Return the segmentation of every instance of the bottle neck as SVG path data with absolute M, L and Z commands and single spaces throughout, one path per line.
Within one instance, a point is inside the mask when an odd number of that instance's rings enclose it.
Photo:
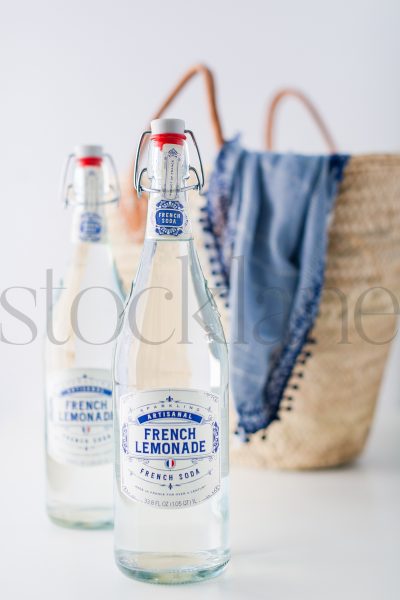
M 192 235 L 188 211 L 186 192 L 181 191 L 184 187 L 189 174 L 187 150 L 183 140 L 184 136 L 178 136 L 178 140 L 172 139 L 170 134 L 153 135 L 149 150 L 148 174 L 151 185 L 151 189 L 155 191 L 149 194 L 146 234 L 146 239 L 169 241 L 184 241 L 192 239 Z
M 94 244 L 107 242 L 107 231 L 104 207 L 104 191 L 103 172 L 101 166 L 85 166 L 76 168 L 74 183 L 76 198 L 76 205 L 74 210 L 72 230 L 72 239 L 73 243 L 90 243 Z

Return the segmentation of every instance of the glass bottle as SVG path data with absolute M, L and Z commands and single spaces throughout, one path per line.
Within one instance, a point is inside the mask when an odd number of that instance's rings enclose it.
M 104 155 L 101 146 L 80 146 L 70 158 L 66 170 L 64 188 L 66 203 L 74 206 L 72 233 L 72 256 L 62 286 L 58 288 L 48 319 L 45 346 L 47 498 L 47 511 L 52 520 L 65 526 L 91 528 L 111 526 L 113 521 L 113 499 L 112 466 L 113 458 L 112 359 L 119 318 L 123 308 L 122 293 L 108 242 L 105 209 L 106 204 L 117 201 L 119 193 L 115 170 L 111 157 Z M 53 286 L 48 280 L 48 294 Z
M 184 583 L 217 575 L 229 561 L 228 522 L 228 369 L 227 348 L 217 308 L 204 278 L 194 246 L 187 206 L 187 190 L 201 187 L 195 168 L 189 166 L 186 133 L 191 134 L 180 119 L 157 119 L 151 125 L 147 173 L 150 184 L 146 233 L 139 269 L 126 305 L 116 347 L 114 368 L 115 482 L 115 558 L 121 570 L 134 578 L 160 583 Z M 191 170 L 195 172 L 198 183 L 192 186 L 186 185 Z M 143 188 L 141 184 L 142 174 L 136 184 L 139 194 Z

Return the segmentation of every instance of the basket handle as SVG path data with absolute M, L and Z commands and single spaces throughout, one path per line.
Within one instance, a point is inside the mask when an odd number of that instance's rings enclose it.
M 224 141 L 221 122 L 217 106 L 214 75 L 208 67 L 202 64 L 198 64 L 190 68 L 177 83 L 154 115 L 153 119 L 159 118 L 165 111 L 193 77 L 198 74 L 202 75 L 205 87 L 210 119 L 216 143 L 219 149 L 223 145 Z
M 217 106 L 215 84 L 214 76 L 212 72 L 206 65 L 199 64 L 190 68 L 183 76 L 173 88 L 152 118 L 154 119 L 159 118 L 195 75 L 202 75 L 205 87 L 209 113 L 214 137 L 218 148 L 222 147 L 224 140 L 221 122 Z M 146 203 L 138 199 L 136 191 L 132 188 L 133 169 L 129 179 L 129 187 L 122 196 L 121 210 L 129 229 L 141 238 L 144 230 L 146 219 L 147 210 Z
M 274 134 L 276 118 L 276 114 L 278 106 L 284 98 L 291 97 L 297 99 L 305 107 L 316 124 L 330 152 L 335 153 L 337 152 L 337 148 L 332 136 L 322 117 L 316 107 L 306 95 L 300 91 L 293 88 L 283 88 L 274 95 L 268 107 L 265 132 L 265 141 L 267 150 L 271 151 L 275 148 L 274 140 L 275 142 Z

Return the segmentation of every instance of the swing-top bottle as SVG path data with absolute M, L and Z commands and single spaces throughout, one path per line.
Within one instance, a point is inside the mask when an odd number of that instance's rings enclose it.
M 45 352 L 46 372 L 46 445 L 47 473 L 47 511 L 52 520 L 63 525 L 87 528 L 110 526 L 113 520 L 113 466 L 112 361 L 119 316 L 123 309 L 122 294 L 108 242 L 106 215 L 106 205 L 116 202 L 119 195 L 117 178 L 113 162 L 100 146 L 78 146 L 74 154 L 70 156 L 65 171 L 63 194 L 64 203 L 74 207 L 72 231 L 72 256 L 61 286 L 56 291 L 48 318 Z
M 139 268 L 124 313 L 116 348 L 114 369 L 115 461 L 115 555 L 118 566 L 129 576 L 160 583 L 179 583 L 199 580 L 218 574 L 229 560 L 228 533 L 228 368 L 226 343 L 216 306 L 203 275 L 193 242 L 187 203 L 188 190 L 201 188 L 203 179 L 189 163 L 187 140 L 190 135 L 198 154 L 195 138 L 180 119 L 160 119 L 152 121 L 150 135 L 147 167 L 138 176 L 141 142 L 139 146 L 135 172 L 135 184 L 139 194 L 144 190 L 148 192 L 148 212 L 146 234 Z M 190 186 L 189 176 L 193 171 L 198 181 Z M 148 188 L 142 183 L 147 170 Z

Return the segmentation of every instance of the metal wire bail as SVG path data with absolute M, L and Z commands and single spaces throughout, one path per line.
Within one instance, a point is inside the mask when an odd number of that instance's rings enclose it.
M 142 185 L 141 181 L 144 174 L 147 173 L 147 168 L 143 168 L 139 174 L 139 165 L 141 150 L 144 140 L 147 135 L 151 135 L 151 130 L 145 130 L 141 135 L 136 153 L 134 171 L 134 179 L 133 184 L 139 198 L 141 197 L 142 192 L 151 193 L 162 193 L 164 190 L 152 188 L 148 188 Z M 189 171 L 195 175 L 197 183 L 189 186 L 185 186 L 176 190 L 177 193 L 186 192 L 192 190 L 198 190 L 200 194 L 205 182 L 204 171 L 200 151 L 194 134 L 190 129 L 184 129 L 185 134 L 189 134 L 195 147 L 200 167 L 201 179 L 195 167 L 189 165 Z
M 106 183 L 104 193 L 104 199 L 97 204 L 104 205 L 119 202 L 121 196 L 117 170 L 115 163 L 111 155 L 107 153 L 102 153 L 104 180 Z M 76 167 L 77 158 L 75 154 L 71 152 L 66 160 L 61 181 L 61 185 L 60 194 L 65 207 L 72 205 L 76 205 L 80 204 L 76 199 L 73 181 L 73 174 Z

